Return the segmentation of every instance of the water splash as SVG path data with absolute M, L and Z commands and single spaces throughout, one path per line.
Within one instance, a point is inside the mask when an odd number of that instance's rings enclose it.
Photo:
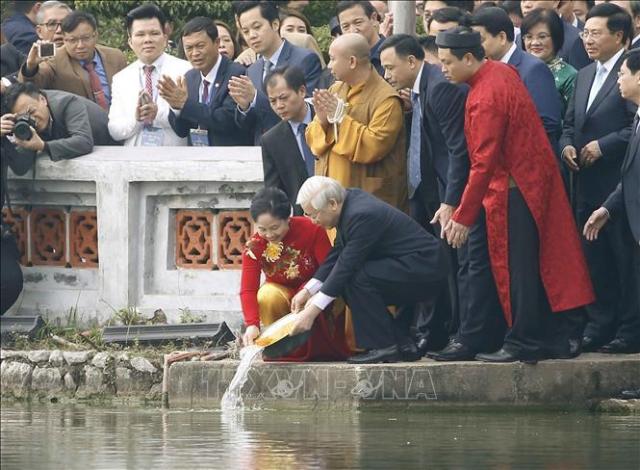
M 249 372 L 253 363 L 259 358 L 264 347 L 256 345 L 252 345 L 244 348 L 240 351 L 240 363 L 233 378 L 223 396 L 220 405 L 222 411 L 235 410 L 243 409 L 244 405 L 242 399 L 241 390 L 247 380 Z

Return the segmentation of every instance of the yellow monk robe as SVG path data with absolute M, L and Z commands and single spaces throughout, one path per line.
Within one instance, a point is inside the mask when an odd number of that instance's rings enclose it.
M 306 129 L 306 140 L 311 150 L 318 158 L 315 169 L 316 175 L 327 176 L 335 179 L 346 187 L 355 187 L 365 190 L 397 208 L 407 210 L 406 148 L 403 111 L 399 95 L 374 69 L 366 82 L 350 87 L 343 82 L 337 82 L 328 89 L 348 103 L 347 114 L 338 126 L 338 138 L 337 143 L 334 135 L 333 124 L 324 129 L 316 116 Z

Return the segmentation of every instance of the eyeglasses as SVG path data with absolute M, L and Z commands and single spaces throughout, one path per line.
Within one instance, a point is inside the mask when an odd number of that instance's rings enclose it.
M 62 24 L 62 22 L 50 22 L 46 23 L 42 23 L 38 25 L 43 26 L 48 30 L 48 31 L 53 32 L 57 30 Z
M 580 33 L 580 37 L 583 39 L 587 39 L 590 35 L 593 39 L 597 39 L 601 37 L 604 33 L 603 31 L 599 30 L 594 30 L 596 31 L 591 30 L 587 30 L 585 29 Z
M 534 36 L 530 34 L 525 34 L 522 38 L 526 41 L 532 41 L 536 40 L 540 42 L 542 42 L 550 38 L 551 36 L 550 34 L 546 33 L 541 33 L 535 36 Z
M 86 44 L 90 42 L 95 39 L 96 35 L 95 33 L 92 34 L 79 37 L 65 37 L 64 40 L 67 43 L 72 46 L 74 46 L 80 43 L 81 42 L 85 44 Z

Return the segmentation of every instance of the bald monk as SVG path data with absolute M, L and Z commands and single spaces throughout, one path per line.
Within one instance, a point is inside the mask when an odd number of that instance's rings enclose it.
M 330 62 L 328 66 L 338 81 L 327 90 L 316 90 L 312 96 L 316 115 L 306 130 L 306 140 L 313 154 L 317 156 L 315 174 L 335 179 L 345 187 L 355 187 L 365 190 L 400 210 L 407 210 L 407 188 L 405 135 L 401 99 L 394 89 L 373 69 L 369 58 L 370 48 L 366 40 L 359 33 L 341 35 L 329 47 Z M 340 99 L 347 105 L 343 113 L 336 115 Z M 335 125 L 330 122 L 337 118 Z

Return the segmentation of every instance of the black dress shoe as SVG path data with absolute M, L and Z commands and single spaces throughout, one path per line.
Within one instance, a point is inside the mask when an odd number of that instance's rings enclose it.
M 631 354 L 640 352 L 640 345 L 632 343 L 624 339 L 620 338 L 616 338 L 607 344 L 601 347 L 598 351 L 603 353 L 616 354 Z
M 438 361 L 466 361 L 474 359 L 476 352 L 462 343 L 453 341 L 440 351 L 428 353 L 428 357 Z
M 585 352 L 594 352 L 598 349 L 599 345 L 595 338 L 587 336 L 582 337 L 582 351 Z
M 577 339 L 569 339 L 568 344 L 569 342 L 569 358 L 574 358 L 578 356 L 582 353 L 582 342 L 580 339 L 576 338 Z
M 346 362 L 353 364 L 365 364 L 398 362 L 400 360 L 400 356 L 398 348 L 395 344 L 389 347 L 380 349 L 373 349 L 356 355 L 349 358 Z
M 398 346 L 398 348 L 402 361 L 407 362 L 411 362 L 416 361 L 420 359 L 424 356 L 424 352 L 421 351 L 413 341 L 410 340 Z
M 498 351 L 494 353 L 480 353 L 475 356 L 476 360 L 484 362 L 499 363 L 508 363 L 512 362 L 521 361 L 527 363 L 533 364 L 537 363 L 537 359 L 533 357 L 513 352 L 508 350 L 503 347 Z
M 580 355 L 582 351 L 581 348 L 581 339 L 569 339 L 565 344 L 560 347 L 557 347 L 550 350 L 548 356 L 554 359 L 571 359 L 576 357 Z
M 626 390 L 622 391 L 620 395 L 622 399 L 628 400 L 633 399 L 640 399 L 640 389 L 636 389 L 634 390 Z

